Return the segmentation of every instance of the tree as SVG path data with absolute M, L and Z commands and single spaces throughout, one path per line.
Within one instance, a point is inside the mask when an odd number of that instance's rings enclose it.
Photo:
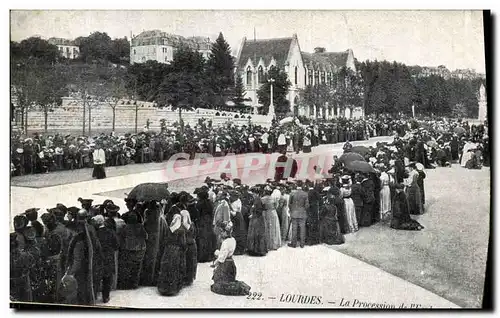
M 116 108 L 120 100 L 127 96 L 126 82 L 123 75 L 118 72 L 112 75 L 111 79 L 109 82 L 109 93 L 106 99 L 107 103 L 112 109 L 112 131 L 115 131 Z
M 211 47 L 211 53 L 206 63 L 207 85 L 211 91 L 211 96 L 210 101 L 215 106 L 226 106 L 226 102 L 235 96 L 234 59 L 231 53 L 231 48 L 224 38 L 222 32 L 220 32 L 218 37 Z
M 80 48 L 80 59 L 88 63 L 93 61 L 102 62 L 107 62 L 111 60 L 113 56 L 112 40 L 107 33 L 103 32 L 93 32 L 87 37 L 78 37 L 75 41 Z
M 304 90 L 299 93 L 301 97 L 302 102 L 310 107 L 310 109 L 315 109 L 317 114 L 319 114 L 321 109 L 325 109 L 325 105 L 331 101 L 331 97 L 332 93 L 331 88 L 327 84 L 323 83 L 316 85 L 307 85 Z M 326 117 L 326 112 L 323 112 L 323 117 Z
M 344 67 L 337 73 L 337 79 L 336 77 L 334 92 L 332 100 L 334 104 L 343 111 L 345 111 L 346 107 L 349 107 L 351 111 L 350 113 L 352 117 L 352 109 L 356 107 L 363 107 L 363 84 L 362 80 L 359 75 L 352 70 Z
M 123 38 L 113 39 L 111 42 L 111 54 L 110 61 L 114 63 L 121 64 L 129 64 L 130 60 L 130 44 L 127 38 L 125 37 Z
M 286 97 L 291 86 L 291 83 L 288 79 L 288 75 L 282 70 L 276 67 L 271 67 L 268 73 L 268 78 L 274 80 L 273 84 L 273 103 L 275 107 L 276 112 L 282 114 L 286 113 L 290 111 L 290 104 Z M 261 85 L 257 92 L 259 104 L 263 105 L 262 110 L 263 113 L 268 113 L 269 109 L 270 101 L 270 87 L 271 83 L 268 81 Z
M 237 107 L 243 107 L 245 106 L 244 102 L 248 99 L 246 98 L 245 97 L 246 93 L 244 87 L 243 81 L 241 76 L 238 75 L 240 74 L 236 74 L 234 93 L 232 100 L 234 103 L 236 108 Z
M 148 61 L 144 63 L 136 63 L 131 65 L 127 68 L 126 81 L 126 85 L 127 89 L 135 98 L 150 102 L 156 100 L 160 86 L 166 76 L 173 71 L 172 66 L 154 61 Z
M 182 44 L 174 55 L 173 61 L 170 66 L 171 70 L 165 77 L 158 90 L 155 100 L 159 107 L 170 106 L 175 110 L 179 110 L 179 120 L 182 137 L 184 127 L 182 119 L 182 110 L 190 110 L 196 107 L 204 106 L 208 97 L 208 92 L 205 80 L 204 65 L 204 61 L 201 54 Z
M 38 60 L 39 64 L 54 63 L 59 59 L 59 52 L 57 46 L 47 43 L 49 42 L 38 37 L 30 37 L 30 38 L 23 40 L 17 45 L 11 45 L 11 53 L 14 53 L 13 57 L 22 59 L 33 58 Z
M 38 78 L 39 82 L 37 86 L 37 90 L 35 92 L 35 102 L 42 110 L 44 114 L 44 128 L 46 134 L 48 130 L 48 116 L 49 112 L 53 112 L 56 107 L 62 105 L 62 97 L 66 96 L 67 91 L 66 84 L 66 76 L 54 67 L 49 67 L 47 68 L 41 68 L 38 74 Z

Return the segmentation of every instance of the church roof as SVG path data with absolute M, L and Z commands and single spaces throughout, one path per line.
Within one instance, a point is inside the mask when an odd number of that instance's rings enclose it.
M 349 50 L 342 52 L 334 52 L 314 53 L 310 53 L 302 52 L 302 56 L 306 67 L 311 67 L 318 68 L 322 71 L 334 71 L 341 68 L 346 66 L 349 54 Z
M 293 36 L 288 38 L 280 38 L 253 40 L 246 40 L 244 41 L 237 67 L 244 68 L 249 58 L 250 58 L 255 65 L 262 58 L 265 64 L 268 65 L 274 57 L 278 66 L 286 63 L 293 39 Z M 254 56 L 258 60 L 254 62 Z

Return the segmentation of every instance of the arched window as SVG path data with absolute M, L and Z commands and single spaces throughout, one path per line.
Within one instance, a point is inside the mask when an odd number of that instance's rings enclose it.
M 313 83 L 313 71 L 311 70 L 309 70 L 309 75 L 308 73 L 309 77 L 309 83 L 307 84 L 312 85 Z
M 246 76 L 246 81 L 248 86 L 251 86 L 252 84 L 252 72 L 250 66 L 247 67 Z
M 294 71 L 294 82 L 296 86 L 298 83 L 298 68 L 299 67 L 295 66 Z
M 258 71 L 258 81 L 259 83 L 263 83 L 265 82 L 265 78 L 264 73 L 262 66 L 259 66 Z
M 315 74 L 315 84 L 318 85 L 319 83 L 319 71 L 316 71 Z
M 325 82 L 325 72 L 321 72 L 321 83 L 324 84 Z
M 304 85 L 308 85 L 307 80 L 307 72 L 308 71 L 304 72 Z

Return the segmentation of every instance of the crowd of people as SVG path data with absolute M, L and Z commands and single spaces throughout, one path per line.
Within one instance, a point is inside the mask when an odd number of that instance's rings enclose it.
M 251 287 L 236 278 L 236 265 L 232 255 L 263 256 L 286 245 L 292 248 L 321 244 L 344 244 L 346 235 L 378 223 L 396 230 L 421 230 L 425 227 L 410 216 L 425 214 L 425 170 L 451 166 L 454 162 L 472 170 L 489 164 L 489 140 L 487 123 L 473 130 L 466 130 L 465 123 L 444 120 L 434 121 L 400 121 L 390 128 L 395 137 L 391 143 L 378 143 L 373 147 L 354 146 L 348 141 L 344 143 L 344 155 L 334 158 L 332 167 L 318 168 L 318 178 L 314 180 L 298 180 L 277 170 L 274 177 L 261 184 L 250 185 L 222 173 L 219 180 L 208 179 L 191 194 L 187 192 L 169 193 L 154 199 L 125 198 L 127 210 L 120 214 L 120 208 L 109 199 L 97 205 L 88 199 L 79 199 L 80 207 L 58 204 L 39 216 L 39 208 L 34 208 L 14 217 L 14 232 L 10 235 L 11 300 L 24 301 L 92 305 L 97 303 L 98 295 L 102 293 L 102 302 L 107 304 L 113 289 L 135 289 L 141 286 L 156 286 L 159 295 L 174 296 L 195 281 L 198 263 L 209 263 L 214 268 L 212 292 L 224 295 L 247 295 Z M 290 149 L 276 147 L 285 156 Z
M 176 124 L 170 127 L 163 125 L 160 131 L 152 131 L 147 127 L 140 133 L 129 133 L 121 135 L 103 133 L 92 137 L 55 134 L 47 135 L 35 133 L 30 137 L 14 132 L 11 137 L 11 176 L 17 176 L 36 173 L 46 173 L 51 171 L 68 170 L 93 167 L 93 156 L 97 146 L 105 151 L 105 166 L 120 166 L 136 163 L 161 162 L 180 152 L 189 153 L 193 158 L 196 153 L 207 153 L 217 157 L 230 153 L 271 152 L 276 151 L 285 145 L 290 145 L 298 152 L 318 145 L 357 140 L 363 140 L 376 136 L 388 135 L 396 128 L 388 120 L 380 118 L 376 120 L 346 119 L 339 119 L 297 127 L 285 127 L 276 122 L 269 128 L 253 125 L 238 127 L 230 124 L 219 127 L 212 127 L 211 123 L 203 120 L 193 127 L 186 125 L 181 132 L 180 126 Z

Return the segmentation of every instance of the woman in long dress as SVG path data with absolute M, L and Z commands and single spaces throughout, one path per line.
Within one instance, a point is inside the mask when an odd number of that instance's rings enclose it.
M 158 290 L 161 295 L 166 296 L 174 296 L 178 294 L 183 287 L 186 274 L 186 233 L 184 228 L 182 225 L 182 218 L 180 214 L 175 214 L 168 229 L 169 234 L 167 240 L 164 252 L 161 259 L 161 266 L 158 278 Z
M 320 243 L 319 222 L 320 218 L 319 214 L 320 204 L 321 199 L 319 187 L 317 185 L 308 190 L 309 204 L 308 213 L 306 223 L 306 245 L 316 245 Z
M 390 180 L 390 176 L 387 174 L 385 166 L 381 165 L 379 169 L 381 170 L 380 181 L 381 185 L 380 194 L 380 206 L 379 210 L 380 214 L 380 220 L 386 220 L 391 212 L 391 199 Z
M 409 208 L 410 214 L 419 215 L 423 214 L 423 209 L 422 205 L 420 187 L 419 189 L 418 182 L 419 174 L 415 169 L 415 165 L 411 163 L 408 167 L 408 177 L 405 181 L 406 191 L 405 190 L 408 200 L 409 204 Z
M 281 225 L 280 223 L 281 229 L 281 235 L 282 243 L 284 243 L 289 240 L 289 231 L 290 213 L 289 209 L 290 191 L 289 189 L 285 187 L 282 192 L 282 195 L 280 199 L 281 211 Z
M 186 272 L 184 282 L 184 286 L 190 286 L 196 278 L 197 268 L 198 260 L 197 262 L 197 257 L 196 234 L 196 229 L 195 225 L 191 222 L 191 218 L 189 213 L 186 209 L 181 212 L 182 221 L 182 225 L 186 233 L 186 249 L 185 253 L 186 259 Z
M 217 248 L 220 247 L 221 242 L 220 233 L 220 227 L 217 225 L 225 221 L 230 221 L 230 207 L 228 201 L 228 196 L 226 191 L 220 191 L 217 193 L 217 197 L 215 205 L 215 210 L 213 222 L 213 227 L 216 234 L 217 240 Z
M 231 236 L 232 226 L 232 222 L 223 222 L 219 225 L 221 228 L 221 235 L 222 241 L 220 249 L 215 251 L 215 254 L 217 258 L 214 265 L 214 273 L 212 278 L 214 282 L 211 286 L 211 291 L 217 294 L 232 296 L 240 296 L 249 295 L 250 287 L 244 282 L 236 280 L 237 270 L 232 256 L 236 247 L 236 240 Z
M 423 208 L 425 204 L 425 193 L 424 180 L 426 177 L 426 172 L 425 174 L 423 165 L 417 164 L 416 167 L 417 172 L 419 175 L 417 183 L 420 189 L 422 206 Z
M 335 197 L 333 192 L 328 192 L 327 196 L 321 209 L 320 230 L 320 238 L 321 242 L 330 245 L 339 245 L 344 243 L 345 239 L 340 229 L 337 216 L 337 208 L 335 205 Z
M 138 288 L 142 268 L 142 264 L 146 249 L 146 242 L 148 235 L 142 224 L 138 222 L 138 215 L 134 212 L 129 212 L 123 215 L 126 224 L 125 226 L 119 235 L 120 248 L 119 253 L 119 260 L 117 289 L 134 289 Z
M 392 212 L 391 228 L 401 230 L 420 230 L 424 228 L 420 223 L 415 220 L 411 219 L 409 206 L 408 201 L 406 195 L 404 191 L 404 185 L 400 184 L 395 184 L 395 196 L 393 201 Z
M 253 204 L 251 208 L 249 219 L 249 224 L 247 246 L 247 254 L 254 256 L 264 256 L 268 253 L 267 242 L 266 229 L 267 225 L 264 216 L 264 207 L 261 199 L 258 193 L 254 193 Z
M 198 198 L 197 207 L 200 216 L 196 224 L 198 232 L 196 238 L 198 261 L 201 263 L 213 261 L 213 254 L 216 249 L 217 240 L 213 225 L 214 210 L 212 202 L 209 199 L 207 191 L 201 191 L 197 193 Z
M 262 198 L 262 202 L 265 210 L 263 214 L 266 224 L 266 234 L 267 244 L 268 250 L 277 250 L 281 245 L 281 234 L 278 216 L 276 211 L 277 203 L 275 199 L 271 197 L 272 190 L 268 185 L 264 190 L 264 197 Z
M 236 248 L 234 254 L 237 255 L 242 255 L 246 252 L 247 238 L 247 232 L 245 223 L 244 218 L 241 212 L 242 208 L 242 203 L 236 191 L 231 193 L 230 201 L 231 201 L 230 207 L 231 221 L 233 225 L 233 229 L 234 237 L 236 241 Z
M 346 216 L 346 221 L 348 230 L 347 233 L 352 233 L 358 231 L 358 225 L 356 216 L 356 212 L 354 203 L 351 197 L 351 178 L 348 176 L 343 176 L 342 179 L 342 187 L 340 190 L 341 195 L 344 201 L 344 208 Z

